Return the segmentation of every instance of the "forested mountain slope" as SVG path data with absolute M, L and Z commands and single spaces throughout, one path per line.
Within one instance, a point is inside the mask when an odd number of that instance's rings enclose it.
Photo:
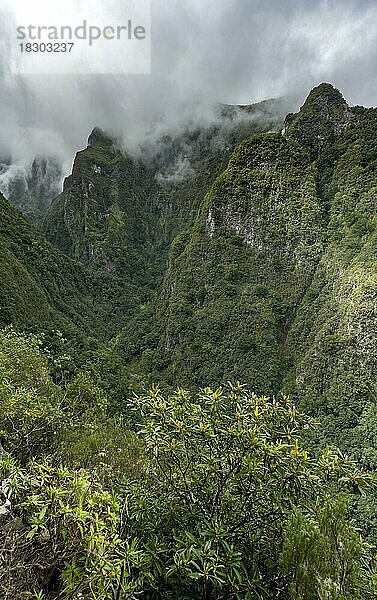
M 35 228 L 0 194 L 0 242 L 1 248 L 0 259 L 1 263 L 0 272 L 1 277 L 0 298 L 0 319 L 1 325 L 13 324 L 20 328 L 29 328 L 44 330 L 56 327 L 64 330 L 79 329 L 88 334 L 96 329 L 97 314 L 101 305 L 95 298 L 93 287 L 82 265 L 72 260 L 59 251 L 45 239 L 41 233 Z
M 46 214 L 43 227 L 46 238 L 71 257 L 84 263 L 96 289 L 101 289 L 103 305 L 109 307 L 105 318 L 109 336 L 115 335 L 153 299 L 162 282 L 170 245 L 175 236 L 190 227 L 202 198 L 224 167 L 234 147 L 252 133 L 282 126 L 284 102 L 270 101 L 244 107 L 221 106 L 217 108 L 217 116 L 213 125 L 191 124 L 185 131 L 163 136 L 144 146 L 139 156 L 130 155 L 121 148 L 119 141 L 110 138 L 96 127 L 89 137 L 87 148 L 77 154 L 74 162 L 72 174 L 65 180 L 63 192 L 55 199 Z
M 376 244 L 377 110 L 349 107 L 340 93 L 327 83 L 312 91 L 298 114 L 287 116 L 284 133 L 257 135 L 244 142 L 234 151 L 227 168 L 205 196 L 191 231 L 175 238 L 159 300 L 137 322 L 126 329 L 122 343 L 125 358 L 155 379 L 174 385 L 197 386 L 204 379 L 214 385 L 236 379 L 249 382 L 256 392 L 277 393 L 281 388 L 300 398 L 304 408 L 324 419 L 323 436 L 349 448 L 354 442 L 354 430 L 361 414 L 376 399 Z
M 194 127 L 144 147 L 139 157 L 126 153 L 119 143 L 97 128 L 90 135 L 87 148 L 77 154 L 71 174 L 45 216 L 44 231 L 49 243 L 2 198 L 3 323 L 13 322 L 19 326 L 55 327 L 56 316 L 118 349 L 125 368 L 140 381 L 197 389 L 205 381 L 214 387 L 230 380 L 246 381 L 256 393 L 290 392 L 310 412 L 322 418 L 323 436 L 349 448 L 355 443 L 355 429 L 375 401 L 376 205 L 377 173 L 377 110 L 349 106 L 338 90 L 324 83 L 311 92 L 298 113 L 288 115 L 283 123 L 280 103 L 271 101 L 248 107 L 219 106 L 218 120 L 210 126 Z
M 285 389 L 302 398 L 304 408 L 322 416 L 324 437 L 349 448 L 361 444 L 354 437 L 354 429 L 364 411 L 370 411 L 377 398 L 376 378 L 377 358 L 376 344 L 377 338 L 377 154 L 377 109 L 348 108 L 343 101 L 332 103 L 334 92 L 330 90 L 328 97 L 335 120 L 325 136 L 319 137 L 316 127 L 323 117 L 323 100 L 314 96 L 310 116 L 305 124 L 306 132 L 302 132 L 302 143 L 313 147 L 316 139 L 316 167 L 318 171 L 318 187 L 326 204 L 327 222 L 326 235 L 327 243 L 314 277 L 298 310 L 287 339 L 286 348 L 287 368 L 292 370 L 285 380 Z M 306 122 L 298 114 L 286 133 L 296 138 L 299 127 Z
M 77 154 L 72 173 L 45 216 L 42 234 L 0 194 L 0 547 L 0 595 L 6 599 L 65 600 L 199 599 L 374 600 L 377 596 L 376 529 L 376 287 L 377 109 L 349 107 L 340 92 L 327 83 L 312 90 L 300 111 L 283 120 L 273 101 L 256 107 L 220 107 L 220 122 L 209 128 L 198 127 L 144 148 L 139 157 L 129 155 L 116 141 L 97 128 L 90 135 L 87 148 Z

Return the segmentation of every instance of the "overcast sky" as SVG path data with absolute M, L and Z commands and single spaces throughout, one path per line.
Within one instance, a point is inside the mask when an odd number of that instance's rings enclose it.
M 292 95 L 301 103 L 310 89 L 321 81 L 328 81 L 339 87 L 350 104 L 377 105 L 377 0 L 152 0 L 151 36 L 152 40 L 151 75 L 109 76 L 16 76 L 8 72 L 6 25 L 11 22 L 11 0 L 0 0 L 0 110 L 0 153 L 12 153 L 16 159 L 40 153 L 59 153 L 69 161 L 75 150 L 85 145 L 88 134 L 95 124 L 121 134 L 132 144 L 142 138 L 146 121 L 158 118 L 170 127 L 177 126 L 192 113 L 197 118 L 207 118 L 208 112 L 204 104 L 218 101 L 233 103 L 248 103 L 271 97 Z M 110 6 L 109 0 L 87 0 L 85 5 L 91 8 L 87 17 L 93 19 L 99 9 Z M 111 0 L 113 9 L 124 10 L 125 0 Z M 49 0 L 49 5 L 61 4 L 60 0 Z

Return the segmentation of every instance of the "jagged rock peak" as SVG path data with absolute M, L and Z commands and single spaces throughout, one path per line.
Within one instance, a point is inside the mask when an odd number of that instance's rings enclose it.
M 91 146 L 97 143 L 113 143 L 113 141 L 109 135 L 104 132 L 101 128 L 97 127 L 95 127 L 92 131 L 88 138 L 88 146 Z
M 301 117 L 319 116 L 326 119 L 333 116 L 348 113 L 348 105 L 340 91 L 329 83 L 322 83 L 311 90 L 299 112 L 294 114 L 292 113 L 286 116 L 285 126 L 289 127 L 298 117 L 303 118 Z
M 349 126 L 353 118 L 353 114 L 341 92 L 329 83 L 321 83 L 310 92 L 305 102 L 298 113 L 287 115 L 284 126 L 284 133 L 295 139 L 304 146 L 308 148 L 313 158 L 315 157 L 320 147 L 331 140 L 334 136 L 338 135 L 341 131 Z
M 302 109 L 309 106 L 317 105 L 320 109 L 324 106 L 333 107 L 338 106 L 342 107 L 346 107 L 347 103 L 340 91 L 331 84 L 324 82 L 312 89 L 307 98 Z

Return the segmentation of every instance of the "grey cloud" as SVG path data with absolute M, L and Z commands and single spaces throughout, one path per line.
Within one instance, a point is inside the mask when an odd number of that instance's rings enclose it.
M 0 31 L 0 105 L 1 109 L 0 138 L 0 154 L 11 154 L 19 161 L 30 160 L 35 154 L 53 154 L 65 161 L 65 169 L 69 169 L 75 150 L 83 146 L 92 127 L 97 125 L 124 137 L 126 146 L 133 148 L 151 136 L 170 129 L 178 129 L 191 119 L 206 120 L 214 118 L 210 106 L 213 102 L 248 103 L 274 96 L 291 96 L 301 103 L 310 88 L 322 81 L 329 81 L 336 85 L 352 103 L 375 105 L 377 96 L 376 66 L 377 58 L 377 4 L 374 0 L 191 0 L 187 4 L 177 0 L 152 0 L 152 74 L 148 76 L 65 76 L 16 77 L 9 75 L 7 61 L 7 42 L 4 31 Z M 112 0 L 112 16 L 119 18 L 123 0 Z M 0 18 L 4 22 L 5 0 L 0 0 Z

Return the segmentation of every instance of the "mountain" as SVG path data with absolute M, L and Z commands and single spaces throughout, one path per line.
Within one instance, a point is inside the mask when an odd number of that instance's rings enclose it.
M 274 101 L 243 107 L 218 105 L 216 117 L 209 126 L 193 124 L 183 132 L 165 136 L 144 146 L 138 155 L 126 153 L 120 142 L 96 127 L 89 137 L 87 147 L 76 155 L 71 175 L 65 179 L 63 190 L 48 209 L 43 222 L 44 238 L 5 202 L 2 227 L 4 294 L 14 299 L 16 309 L 3 299 L 4 323 L 14 320 L 21 325 L 47 321 L 57 313 L 80 330 L 107 342 L 111 339 L 130 375 L 148 383 L 157 382 L 169 388 L 179 385 L 197 390 L 204 382 L 215 387 L 229 380 L 246 382 L 257 394 L 289 393 L 305 410 L 322 420 L 321 443 L 330 440 L 356 453 L 360 426 L 376 401 L 376 256 L 377 110 L 349 106 L 339 91 L 326 82 L 313 89 L 298 112 L 282 116 L 283 103 Z M 29 296 L 36 311 L 24 309 Z M 27 285 L 21 290 L 23 274 Z
M 0 298 L 0 325 L 12 324 L 22 329 L 47 330 L 56 327 L 64 332 L 80 330 L 88 335 L 94 332 L 100 335 L 100 331 L 96 328 L 100 302 L 94 300 L 94 289 L 82 265 L 66 256 L 49 243 L 37 229 L 26 220 L 20 212 L 16 209 L 0 193 L 0 273 L 1 277 Z
M 284 130 L 292 139 L 296 139 L 301 144 L 309 151 L 312 159 L 316 158 L 319 151 L 335 142 L 341 133 L 349 127 L 353 119 L 354 112 L 348 105 L 341 93 L 330 84 L 326 83 L 322 83 L 311 91 L 300 111 L 296 114 L 290 113 L 285 120 Z
M 312 281 L 298 309 L 286 342 L 287 372 L 284 389 L 302 400 L 302 407 L 321 417 L 324 438 L 333 440 L 343 447 L 355 449 L 360 440 L 355 440 L 355 429 L 365 413 L 375 406 L 377 393 L 376 382 L 377 357 L 376 352 L 377 328 L 377 228 L 377 110 L 359 107 L 349 108 L 334 91 L 335 107 L 328 114 L 329 138 L 320 139 L 315 162 L 319 189 L 324 200 L 327 214 L 326 245 Z M 308 120 L 303 141 L 305 145 L 318 138 L 316 120 Z M 304 122 L 303 114 L 299 114 L 288 128 L 287 135 L 297 136 L 298 127 Z M 318 91 L 323 90 L 326 101 L 329 96 L 329 86 L 321 87 L 309 96 L 308 103 L 313 99 L 318 106 Z M 338 114 L 338 121 L 333 117 Z
M 137 155 L 126 152 L 121 143 L 96 127 L 90 134 L 87 147 L 76 155 L 72 172 L 37 229 L 0 193 L 0 454 L 1 472 L 0 541 L 5 551 L 0 574 L 0 595 L 15 600 L 23 596 L 48 599 L 80 597 L 213 598 L 364 599 L 375 597 L 377 422 L 376 355 L 377 327 L 377 109 L 349 106 L 339 91 L 326 82 L 312 90 L 300 110 L 283 118 L 279 101 L 247 107 L 219 106 L 212 125 L 194 124 L 182 132 L 147 142 Z M 26 207 L 38 206 L 31 195 Z
M 48 240 L 69 256 L 86 264 L 94 285 L 103 294 L 103 303 L 109 310 L 106 321 L 110 322 L 109 335 L 115 335 L 153 300 L 162 282 L 169 251 L 172 240 L 192 223 L 203 196 L 224 168 L 233 149 L 244 139 L 256 131 L 265 131 L 283 126 L 283 101 L 270 101 L 247 107 L 217 106 L 213 124 L 206 126 L 192 125 L 181 133 L 165 136 L 143 146 L 138 157 L 132 156 L 123 150 L 118 142 L 96 127 L 89 137 L 87 147 L 76 155 L 72 173 L 64 182 L 63 192 L 53 201 L 44 219 L 43 230 Z
M 248 381 L 255 390 L 278 391 L 282 376 L 282 346 L 295 309 L 311 280 L 321 253 L 323 219 L 320 201 L 316 194 L 315 176 L 307 154 L 294 142 L 276 133 L 256 136 L 240 145 L 232 156 L 227 169 L 217 180 L 203 201 L 197 218 L 189 234 L 176 239 L 171 253 L 163 290 L 152 320 L 157 342 L 155 372 L 174 386 L 179 380 L 183 386 L 199 385 L 203 378 L 214 384 L 233 379 Z M 146 340 L 140 339 L 141 350 Z
M 126 328 L 120 345 L 125 360 L 153 379 L 171 385 L 198 386 L 205 380 L 215 386 L 229 380 L 247 381 L 257 393 L 289 392 L 307 411 L 323 420 L 322 441 L 331 440 L 350 450 L 355 444 L 355 433 L 363 414 L 376 400 L 376 256 L 377 110 L 348 106 L 340 92 L 328 84 L 323 84 L 312 91 L 300 111 L 287 117 L 283 132 L 253 136 L 235 149 L 226 168 L 203 199 L 196 219 L 189 232 L 177 236 L 172 246 L 161 292 L 156 302 Z
M 61 167 L 57 159 L 37 157 L 30 163 L 24 163 L 14 162 L 10 159 L 6 159 L 0 160 L 0 190 L 15 207 L 22 211 L 28 220 L 34 224 L 39 225 L 50 204 L 60 191 L 62 176 Z

